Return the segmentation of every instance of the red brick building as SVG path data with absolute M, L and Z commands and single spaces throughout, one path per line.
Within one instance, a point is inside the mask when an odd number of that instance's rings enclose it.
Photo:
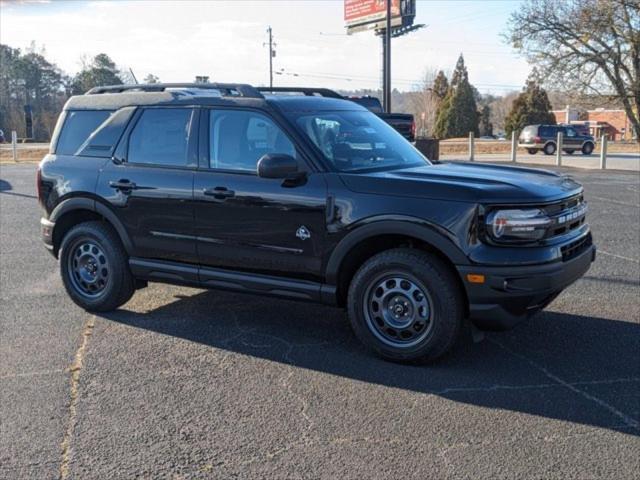
M 601 108 L 579 112 L 568 106 L 563 110 L 558 110 L 552 111 L 556 119 L 556 123 L 566 123 L 579 124 L 588 127 L 590 134 L 597 138 L 606 133 L 609 140 L 617 141 L 624 140 L 632 140 L 634 137 L 633 129 L 630 121 L 624 110 L 618 109 L 607 109 Z

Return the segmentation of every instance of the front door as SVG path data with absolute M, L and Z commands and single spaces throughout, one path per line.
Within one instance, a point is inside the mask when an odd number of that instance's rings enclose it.
M 580 149 L 582 144 L 582 138 L 578 136 L 578 135 L 575 129 L 571 127 L 565 127 L 565 132 L 563 140 L 563 148 L 571 149 L 575 150 L 576 149 Z
M 257 161 L 266 153 L 283 153 L 298 157 L 302 170 L 308 167 L 288 136 L 275 120 L 261 112 L 250 110 L 216 109 L 203 116 L 208 128 L 202 128 L 206 133 L 201 140 L 206 145 L 202 168 L 196 174 L 194 185 L 195 215 L 200 263 L 205 266 L 262 272 L 268 274 L 311 279 L 317 279 L 321 276 L 322 250 L 325 235 L 326 184 L 322 173 L 309 173 L 305 181 L 293 184 L 277 179 L 267 179 L 256 176 Z
M 147 108 L 137 112 L 116 151 L 116 161 L 107 163 L 100 175 L 97 188 L 98 195 L 107 200 L 127 231 L 134 248 L 133 256 L 143 258 L 169 260 L 197 263 L 196 244 L 194 232 L 193 189 L 194 172 L 197 164 L 197 143 L 191 132 L 197 132 L 197 113 L 190 108 Z

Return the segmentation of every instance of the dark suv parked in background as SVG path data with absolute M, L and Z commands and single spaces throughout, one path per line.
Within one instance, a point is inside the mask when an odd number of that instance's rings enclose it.
M 160 84 L 96 88 L 67 102 L 56 127 L 50 153 L 40 163 L 37 178 L 38 196 L 44 212 L 41 222 L 43 242 L 59 260 L 62 280 L 72 300 L 91 312 L 116 309 L 150 281 L 232 290 L 346 306 L 354 332 L 364 343 L 389 360 L 430 361 L 445 353 L 453 344 L 465 318 L 484 328 L 508 328 L 543 308 L 588 269 L 595 256 L 582 187 L 572 179 L 546 171 L 514 167 L 456 163 L 431 164 L 408 141 L 370 111 L 348 100 L 299 95 L 267 95 L 246 84 Z M 282 315 L 296 315 L 289 308 Z
M 563 151 L 569 154 L 573 154 L 576 150 L 580 151 L 585 155 L 590 155 L 593 151 L 595 147 L 594 138 L 589 135 L 585 135 L 581 133 L 574 127 L 567 125 L 531 125 L 525 127 L 520 134 L 518 146 L 527 149 L 528 153 L 535 154 L 541 149 L 546 155 L 551 155 L 555 153 L 557 149 L 557 140 L 558 132 L 563 132 Z

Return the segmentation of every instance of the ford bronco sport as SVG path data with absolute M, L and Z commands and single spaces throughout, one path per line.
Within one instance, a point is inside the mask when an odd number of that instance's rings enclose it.
M 243 84 L 154 84 L 95 88 L 68 101 L 56 127 L 49 154 L 40 163 L 37 175 L 38 198 L 44 212 L 41 222 L 43 242 L 59 261 L 63 283 L 72 300 L 90 312 L 116 309 L 150 281 L 269 295 L 346 307 L 352 327 L 360 340 L 385 358 L 397 361 L 432 361 L 451 348 L 465 319 L 484 329 L 507 328 L 541 310 L 563 290 L 587 271 L 595 256 L 581 185 L 567 177 L 543 170 L 467 163 L 432 163 L 376 115 L 351 101 L 307 95 L 269 94 Z

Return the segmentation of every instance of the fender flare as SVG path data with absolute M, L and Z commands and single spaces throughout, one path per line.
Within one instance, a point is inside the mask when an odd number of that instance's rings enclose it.
M 124 226 L 113 211 L 109 207 L 94 199 L 85 197 L 74 197 L 62 201 L 56 206 L 49 217 L 49 221 L 56 224 L 58 220 L 66 214 L 76 210 L 88 210 L 97 213 L 106 219 L 116 231 L 122 242 L 125 249 L 130 256 L 133 251 L 133 244 Z
M 362 241 L 381 235 L 393 234 L 409 236 L 425 242 L 441 252 L 455 265 L 465 265 L 470 262 L 461 249 L 437 227 L 420 219 L 408 218 L 402 220 L 377 220 L 355 228 L 343 238 L 339 242 L 334 249 L 328 261 L 325 273 L 326 283 L 336 285 L 341 264 L 351 250 Z

